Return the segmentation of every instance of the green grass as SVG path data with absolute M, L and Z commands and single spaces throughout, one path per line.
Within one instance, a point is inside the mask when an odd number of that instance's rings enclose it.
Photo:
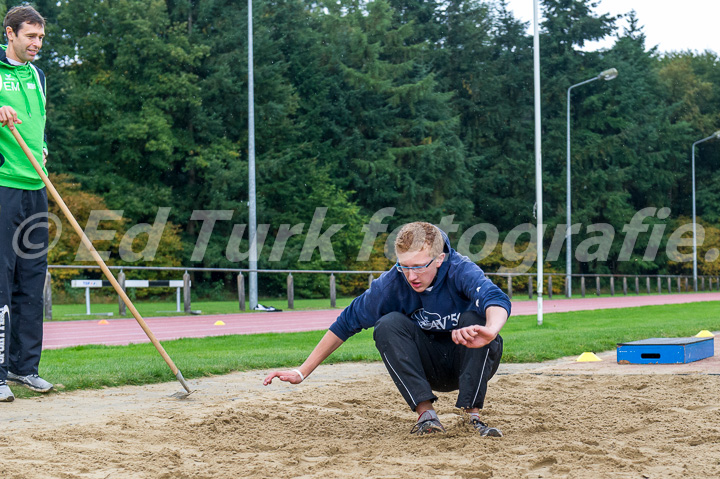
M 598 352 L 614 349 L 618 343 L 653 337 L 683 337 L 692 336 L 704 329 L 715 331 L 720 330 L 720 315 L 718 311 L 719 302 L 700 302 L 686 304 L 653 306 L 546 314 L 543 319 L 543 326 L 537 326 L 537 316 L 519 316 L 511 318 L 501 333 L 505 341 L 503 361 L 516 363 L 544 361 L 567 356 L 578 355 L 585 351 Z
M 537 326 L 535 316 L 517 316 L 510 319 L 502 332 L 505 342 L 503 361 L 516 363 L 542 361 L 581 354 L 586 351 L 597 352 L 616 348 L 616 343 L 653 337 L 676 337 L 691 336 L 703 329 L 714 331 L 720 330 L 719 302 L 703 302 L 689 304 L 545 314 L 543 326 Z M 297 333 L 244 335 L 186 339 L 164 342 L 164 347 L 187 379 L 228 373 L 232 371 L 257 369 L 268 371 L 272 369 L 299 365 L 307 356 L 325 331 Z M 41 366 L 42 375 L 53 382 L 62 384 L 64 391 L 132 384 L 145 384 L 175 380 L 168 367 L 150 344 L 125 346 L 86 346 L 44 351 Z M 328 359 L 327 363 L 349 361 L 378 361 L 379 357 L 372 340 L 372 330 L 366 330 L 350 339 Z M 20 387 L 14 387 L 19 398 L 36 395 Z M 258 373 L 259 382 L 264 373 Z
M 113 317 L 132 317 L 128 310 L 125 316 L 119 316 L 119 308 L 117 303 L 91 303 L 92 316 L 86 316 L 86 307 L 84 302 L 76 304 L 53 304 L 53 321 L 61 321 L 96 318 L 102 316 L 96 313 L 113 313 Z M 193 311 L 202 311 L 202 314 L 230 314 L 251 312 L 247 301 L 245 311 L 240 311 L 238 301 L 192 301 L 191 306 Z M 186 316 L 185 312 L 177 313 L 177 302 L 165 302 L 135 301 L 133 303 L 143 317 Z M 295 299 L 293 311 L 331 309 L 330 299 Z M 288 312 L 286 299 L 260 299 L 259 303 L 265 306 L 271 306 Z M 349 305 L 353 298 L 337 298 L 336 309 L 342 309 Z

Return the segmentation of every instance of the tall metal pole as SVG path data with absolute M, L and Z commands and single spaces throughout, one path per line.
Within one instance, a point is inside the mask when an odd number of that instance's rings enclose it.
M 696 208 L 695 185 L 695 147 L 698 142 L 692 144 L 691 176 L 692 174 L 692 212 L 693 244 L 693 277 L 694 291 L 697 291 L 697 247 L 696 224 Z
M 600 77 L 595 77 L 586 81 L 573 85 L 567 89 L 567 145 L 566 168 L 566 219 L 567 223 L 566 228 L 566 297 L 572 298 L 572 284 L 571 280 L 572 268 L 572 240 L 571 229 L 572 225 L 571 218 L 571 131 L 570 114 L 571 90 L 576 87 L 594 81 Z
M 617 77 L 618 71 L 613 68 L 602 72 L 597 76 L 569 87 L 567 91 L 567 132 L 566 137 L 567 141 L 566 168 L 566 265 L 566 297 L 572 298 L 572 285 L 571 281 L 572 267 L 572 248 L 571 229 L 572 225 L 571 216 L 571 125 L 570 121 L 571 101 L 571 90 L 576 87 L 586 84 L 599 79 L 611 80 Z
M 536 181 L 537 231 L 536 235 L 537 249 L 537 283 L 538 287 L 537 296 L 537 324 L 542 326 L 543 322 L 543 220 L 542 193 L 542 166 L 541 143 L 541 100 L 540 77 L 540 57 L 539 24 L 540 20 L 538 0 L 533 0 L 534 6 L 534 40 L 533 44 L 534 56 L 534 98 L 535 120 L 535 171 Z
M 256 205 L 255 154 L 255 130 L 254 107 L 254 79 L 253 56 L 253 29 L 252 0 L 248 0 L 248 128 L 249 142 L 248 147 L 249 169 L 249 267 L 250 270 L 257 270 Z M 249 308 L 251 311 L 255 309 L 258 303 L 258 295 L 257 272 L 251 271 L 249 274 Z
M 694 291 L 697 291 L 697 249 L 696 220 L 696 201 L 695 164 L 695 147 L 696 145 L 714 138 L 720 138 L 720 131 L 716 131 L 713 135 L 693 143 L 692 148 L 691 172 L 692 176 L 692 202 L 693 248 L 693 277 Z

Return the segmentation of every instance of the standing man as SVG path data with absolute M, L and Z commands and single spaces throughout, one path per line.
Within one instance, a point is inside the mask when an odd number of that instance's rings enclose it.
M 45 19 L 33 8 L 27 5 L 12 8 L 5 17 L 3 25 L 8 44 L 0 48 L 0 176 L 0 402 L 14 401 L 14 396 L 6 381 L 18 383 L 38 392 L 47 392 L 54 388 L 52 384 L 39 377 L 38 370 L 41 355 L 43 326 L 43 289 L 47 265 L 48 230 L 47 225 L 47 195 L 42 181 L 9 130 L 18 129 L 36 158 L 42 157 L 45 163 L 47 152 L 44 139 L 46 118 L 45 97 L 45 77 L 42 71 L 31 64 L 41 49 L 44 36 Z
M 432 390 L 445 392 L 459 390 L 456 406 L 464 410 L 471 425 L 483 436 L 503 436 L 499 429 L 487 426 L 480 418 L 479 411 L 483 406 L 488 382 L 497 370 L 502 354 L 502 338 L 498 335 L 512 310 L 509 298 L 487 278 L 478 266 L 452 249 L 448 239 L 438 228 L 428 223 L 417 222 L 404 225 L 395 240 L 396 265 L 373 282 L 370 289 L 357 298 L 340 315 L 306 360 L 297 370 L 273 372 L 265 378 L 264 384 L 269 385 L 275 377 L 293 384 L 301 383 L 321 363 L 348 338 L 363 329 L 374 327 L 374 340 L 389 373 L 406 402 L 420 417 L 410 432 L 419 435 L 445 431 L 433 407 L 437 399 Z

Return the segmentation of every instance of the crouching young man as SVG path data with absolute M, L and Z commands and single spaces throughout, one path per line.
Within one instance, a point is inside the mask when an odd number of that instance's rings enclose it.
M 478 411 L 483 407 L 488 381 L 496 373 L 502 354 L 502 338 L 498 335 L 512 311 L 509 298 L 487 278 L 478 266 L 452 249 L 446 236 L 436 227 L 428 223 L 418 222 L 404 225 L 395 242 L 397 264 L 373 282 L 371 288 L 353 301 L 340 315 L 303 364 L 294 370 L 273 372 L 265 378 L 264 384 L 269 385 L 275 377 L 293 384 L 300 383 L 337 348 L 352 335 L 364 329 L 374 327 L 374 340 L 387 370 L 406 402 L 420 417 L 410 432 L 419 435 L 445 431 L 432 405 L 437 399 L 433 391 L 459 391 L 456 407 L 464 409 L 472 426 L 483 436 L 502 436 L 500 430 L 481 421 Z

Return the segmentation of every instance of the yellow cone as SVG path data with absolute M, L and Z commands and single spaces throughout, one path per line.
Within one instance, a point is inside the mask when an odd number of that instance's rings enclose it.
M 714 336 L 710 331 L 706 330 L 702 330 L 695 336 L 698 337 L 714 337 Z
M 110 323 L 106 320 L 102 320 L 97 323 L 100 325 L 107 325 Z
M 601 359 L 593 353 L 591 352 L 584 352 L 578 357 L 576 361 L 579 362 L 592 362 L 601 361 Z
M 222 326 L 226 324 L 223 321 L 219 320 L 214 323 L 215 326 Z

